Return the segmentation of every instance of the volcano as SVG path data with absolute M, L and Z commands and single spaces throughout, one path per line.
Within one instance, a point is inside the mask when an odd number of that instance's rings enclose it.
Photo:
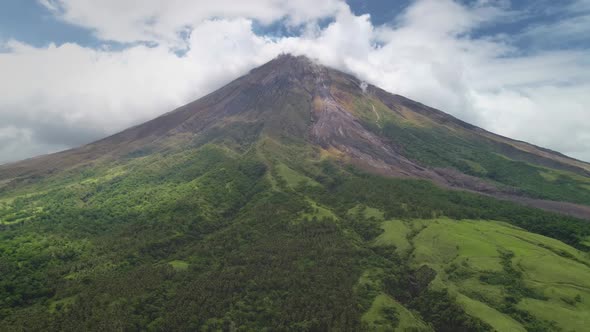
M 426 179 L 444 187 L 469 190 L 590 219 L 590 209 L 584 206 L 590 204 L 590 195 L 584 190 L 567 196 L 551 194 L 543 189 L 552 183 L 543 177 L 544 169 L 569 172 L 583 177 L 590 177 L 590 165 L 553 151 L 491 133 L 455 118 L 448 114 L 367 84 L 345 73 L 320 65 L 306 57 L 286 54 L 279 57 L 207 96 L 153 120 L 87 146 L 48 156 L 28 160 L 0 168 L 0 180 L 7 184 L 45 175 L 136 155 L 141 155 L 214 142 L 229 141 L 241 151 L 255 144 L 268 140 L 288 145 L 292 142 L 309 146 L 316 154 L 329 155 L 343 163 L 348 163 L 372 173 L 395 177 Z M 508 164 L 523 171 L 528 169 L 539 174 L 524 186 L 517 169 L 515 174 L 508 174 Z
M 559 329 L 578 330 L 589 317 L 590 277 L 590 165 L 554 151 L 491 133 L 436 109 L 386 91 L 303 56 L 282 55 L 204 97 L 143 124 L 79 148 L 0 166 L 0 270 L 3 276 L 0 289 L 0 323 L 12 330 L 187 330 L 277 330 L 294 331 L 391 330 L 442 331 Z

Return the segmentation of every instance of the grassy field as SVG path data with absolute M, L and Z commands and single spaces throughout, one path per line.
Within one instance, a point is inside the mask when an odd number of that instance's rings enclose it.
M 498 331 L 508 331 L 515 332 L 520 331 L 524 332 L 527 331 L 522 325 L 510 317 L 502 313 L 479 301 L 470 298 L 462 294 L 458 294 L 457 300 L 465 309 L 468 314 L 480 318 L 489 324 Z
M 337 217 L 331 210 L 324 207 L 320 205 L 316 202 L 310 199 L 307 199 L 308 204 L 309 202 L 310 208 L 308 211 L 304 211 L 301 215 L 301 219 L 311 219 L 315 218 L 319 220 L 324 218 L 328 218 L 337 219 Z
M 421 332 L 432 331 L 432 329 L 423 322 L 419 317 L 419 316 L 409 310 L 389 296 L 385 294 L 379 294 L 374 300 L 370 308 L 362 317 L 362 321 L 366 323 L 370 331 L 397 331 L 395 332 L 410 331 Z M 385 318 L 384 314 L 388 309 L 392 309 L 392 312 L 396 312 L 395 325 Z
M 412 229 L 407 224 L 402 221 L 398 220 L 391 220 L 383 223 L 382 225 L 384 232 L 374 241 L 378 245 L 395 245 L 397 251 L 402 252 L 407 251 L 410 247 L 410 243 L 408 239 L 408 235 Z
M 188 269 L 189 265 L 187 262 L 179 260 L 173 260 L 175 261 L 170 261 L 169 263 L 174 270 L 179 271 L 184 271 Z
M 467 313 L 484 321 L 499 331 L 523 331 L 538 326 L 560 328 L 565 331 L 585 331 L 590 320 L 590 260 L 586 254 L 556 240 L 527 232 L 502 222 L 441 219 L 423 221 L 385 221 L 382 225 L 384 232 L 375 241 L 376 246 L 394 245 L 398 250 L 412 250 L 409 263 L 416 269 L 426 264 L 437 272 L 436 277 L 429 286 L 434 289 L 447 288 Z M 365 317 L 374 317 L 377 311 L 372 307 Z
M 270 75 L 279 84 L 257 87 L 248 83 L 244 90 L 222 89 L 237 99 L 221 104 L 222 98 L 208 96 L 203 106 L 218 104 L 221 112 L 189 114 L 193 105 L 162 122 L 109 138 L 94 146 L 48 158 L 47 164 L 36 161 L 0 175 L 0 331 L 309 331 L 585 331 L 590 317 L 590 222 L 543 211 L 465 191 L 448 190 L 425 179 L 383 177 L 369 172 L 365 166 L 400 155 L 427 167 L 453 168 L 503 188 L 509 187 L 533 197 L 590 204 L 590 179 L 582 172 L 562 164 L 559 171 L 541 166 L 554 163 L 488 140 L 465 124 L 394 96 L 387 97 L 374 88 L 362 94 L 346 75 L 329 78 L 346 86 L 329 88 L 334 100 L 359 120 L 336 119 L 333 129 L 314 119 L 323 103 L 316 93 L 306 93 L 308 72 L 298 70 L 306 79 L 299 82 Z M 334 135 L 340 122 L 346 137 Z M 381 149 L 390 146 L 396 155 Z
M 364 206 L 360 205 L 358 205 L 348 211 L 348 214 L 353 215 L 360 213 L 366 218 L 374 218 L 377 220 L 384 220 L 384 213 L 378 209 L 371 207 Z
M 293 170 L 287 166 L 283 164 L 278 164 L 276 168 L 278 175 L 286 181 L 287 185 L 293 188 L 303 183 L 307 184 L 318 185 L 315 181 Z
M 468 330 L 487 331 L 487 324 L 498 330 L 556 330 L 544 320 L 554 321 L 565 330 L 581 330 L 588 313 L 588 259 L 586 255 L 556 240 L 528 232 L 542 232 L 585 248 L 590 232 L 588 223 L 453 191 L 449 193 L 426 182 L 376 177 L 320 159 L 304 163 L 293 148 L 278 160 L 267 154 L 253 152 L 239 158 L 221 147 L 208 145 L 189 151 L 170 152 L 131 159 L 125 167 L 107 166 L 32 182 L 21 189 L 0 194 L 0 268 L 0 324 L 7 330 L 73 330 L 70 325 L 90 330 L 97 321 L 112 323 L 102 330 L 158 330 L 157 326 L 173 326 L 188 330 L 222 330 L 235 324 L 246 330 L 260 330 L 268 326 L 282 326 L 282 330 L 350 330 L 389 331 Z M 529 229 L 527 231 L 499 222 L 412 219 L 439 215 L 467 218 L 499 219 Z M 428 278 L 431 270 L 437 276 L 417 289 L 405 292 L 420 281 L 420 272 Z M 426 264 L 434 269 L 419 270 Z

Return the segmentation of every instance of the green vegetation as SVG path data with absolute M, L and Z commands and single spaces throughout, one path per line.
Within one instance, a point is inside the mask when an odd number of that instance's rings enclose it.
M 389 120 L 381 129 L 368 125 L 400 145 L 405 155 L 426 165 L 438 167 L 446 167 L 453 168 L 470 175 L 482 178 L 498 185 L 512 187 L 534 197 L 559 201 L 566 201 L 583 204 L 590 205 L 589 179 L 569 171 L 555 170 L 532 164 L 527 161 L 515 160 L 508 157 L 504 147 L 472 135 L 442 126 L 432 127 L 409 126 L 398 120 Z
M 318 183 L 311 179 L 294 171 L 287 166 L 283 164 L 279 164 L 276 168 L 277 168 L 277 172 L 280 177 L 284 180 L 289 187 L 294 188 L 300 185 L 319 185 Z
M 117 164 L 97 164 L 91 169 L 67 171 L 14 188 L 0 189 L 0 326 L 8 330 L 58 331 L 127 330 L 161 331 L 171 327 L 180 331 L 237 329 L 247 331 L 281 330 L 474 331 L 514 328 L 579 330 L 590 302 L 586 283 L 590 279 L 587 255 L 590 223 L 464 192 L 444 190 L 425 181 L 381 178 L 334 162 L 315 149 L 296 142 L 285 143 L 267 138 L 254 145 L 242 146 L 237 132 L 232 143 L 204 144 L 197 142 L 189 149 L 173 149 L 130 156 Z
M 376 296 L 369 310 L 362 316 L 362 320 L 366 325 L 366 329 L 373 331 L 410 331 L 423 332 L 432 331 L 432 329 L 421 320 L 418 315 L 409 310 L 387 295 L 382 293 Z
M 390 220 L 382 223 L 383 233 L 376 238 L 375 244 L 381 246 L 387 246 L 391 245 L 395 246 L 396 250 L 399 254 L 404 254 L 407 250 L 411 249 L 411 244 L 408 238 L 411 234 L 413 225 L 405 223 L 400 220 Z
M 454 168 L 513 193 L 590 205 L 590 178 L 576 166 L 517 150 L 514 146 L 485 138 L 488 134 L 464 129 L 455 120 L 370 87 L 361 93 L 356 79 L 298 61 L 285 70 L 266 66 L 251 72 L 256 81 L 242 78 L 193 105 L 90 146 L 23 164 L 0 175 L 0 331 L 11 331 L 555 331 L 585 331 L 590 320 L 590 222 L 458 190 L 447 190 L 426 180 L 386 178 L 361 171 L 389 149 L 428 167 Z M 338 102 L 338 111 L 325 109 Z M 397 155 L 388 152 L 386 163 Z
M 324 207 L 317 204 L 316 202 L 306 198 L 306 201 L 309 205 L 309 207 L 305 209 L 301 215 L 302 219 L 307 220 L 316 220 L 330 219 L 334 220 L 338 218 L 332 211 Z
M 215 329 L 238 325 L 247 330 L 262 330 L 270 326 L 288 329 L 343 329 L 361 324 L 353 288 L 360 272 L 355 262 L 359 259 L 359 249 L 349 243 L 340 227 L 324 217 L 334 215 L 329 210 L 302 196 L 273 190 L 267 177 L 268 169 L 264 161 L 251 154 L 239 155 L 215 145 L 205 145 L 194 150 L 173 152 L 132 159 L 124 166 L 125 176 L 107 177 L 111 169 L 97 170 L 84 176 L 64 176 L 59 180 L 49 179 L 21 189 L 28 192 L 39 191 L 37 195 L 10 194 L 17 198 L 3 206 L 3 220 L 16 210 L 29 220 L 15 225 L 5 225 L 0 235 L 0 267 L 3 277 L 0 283 L 0 325 L 10 330 L 158 330 L 174 325 L 180 330 Z M 38 206 L 44 208 L 34 213 L 22 206 Z M 290 223 L 306 213 L 313 217 Z
M 498 331 L 516 330 L 554 331 L 560 329 L 567 331 L 581 331 L 585 329 L 585 323 L 590 317 L 590 308 L 581 301 L 590 295 L 590 261 L 588 255 L 553 239 L 527 232 L 499 222 L 441 219 L 419 222 L 425 226 L 408 238 L 414 251 L 409 256 L 409 265 L 417 269 L 427 266 L 437 272 L 430 286 L 434 289 L 448 289 L 467 313 L 482 320 Z M 407 233 L 407 223 L 384 222 L 385 233 L 377 239 L 376 245 L 382 246 L 388 243 L 395 245 L 400 239 L 387 233 Z
M 359 217 L 360 218 L 364 218 L 368 219 L 373 218 L 377 220 L 383 220 L 384 218 L 384 213 L 378 209 L 370 207 L 368 207 L 365 205 L 358 205 L 348 211 L 348 214 Z
M 175 260 L 170 262 L 169 263 L 175 271 L 186 271 L 189 267 L 189 263 L 179 260 Z

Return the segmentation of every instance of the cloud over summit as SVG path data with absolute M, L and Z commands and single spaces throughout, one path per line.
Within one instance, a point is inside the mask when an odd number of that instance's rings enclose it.
M 535 38 L 532 31 L 542 31 L 542 24 L 510 34 L 495 32 L 481 33 L 495 25 L 517 21 L 528 13 L 513 9 L 507 1 L 472 1 L 468 3 L 445 0 L 415 0 L 386 25 L 373 25 L 370 15 L 356 15 L 343 1 L 297 1 L 269 0 L 247 1 L 142 1 L 140 7 L 133 1 L 40 0 L 58 20 L 89 29 L 100 39 L 105 41 L 105 48 L 92 48 L 72 43 L 37 48 L 15 40 L 9 40 L 0 47 L 0 87 L 3 91 L 0 106 L 0 163 L 85 143 L 154 117 L 215 90 L 230 80 L 284 52 L 307 55 L 388 90 L 436 107 L 489 130 L 551 148 L 590 161 L 590 52 L 584 47 L 552 47 L 523 49 L 518 41 Z M 299 32 L 285 36 L 257 30 L 256 25 L 269 26 L 279 24 Z M 582 13 L 564 26 L 570 30 L 588 29 L 586 16 Z M 108 41 L 122 43 L 116 49 L 109 46 Z

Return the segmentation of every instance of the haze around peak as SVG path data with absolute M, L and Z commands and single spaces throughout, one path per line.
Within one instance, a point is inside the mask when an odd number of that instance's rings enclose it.
M 547 2 L 419 0 L 408 2 L 382 2 L 382 7 L 363 5 L 358 1 L 251 1 L 243 5 L 218 1 L 213 5 L 203 1 L 146 1 L 139 10 L 129 1 L 106 1 L 40 0 L 29 4 L 31 21 L 63 30 L 59 39 L 47 32 L 44 40 L 32 40 L 4 21 L 0 31 L 0 86 L 4 94 L 0 101 L 0 162 L 7 162 L 80 145 L 143 122 L 213 91 L 235 78 L 283 53 L 308 56 L 324 64 L 352 74 L 365 81 L 448 112 L 466 121 L 503 135 L 551 148 L 580 159 L 590 161 L 590 66 L 589 60 L 590 4 L 587 0 L 572 0 L 558 7 Z M 26 12 L 9 4 L 2 13 Z

